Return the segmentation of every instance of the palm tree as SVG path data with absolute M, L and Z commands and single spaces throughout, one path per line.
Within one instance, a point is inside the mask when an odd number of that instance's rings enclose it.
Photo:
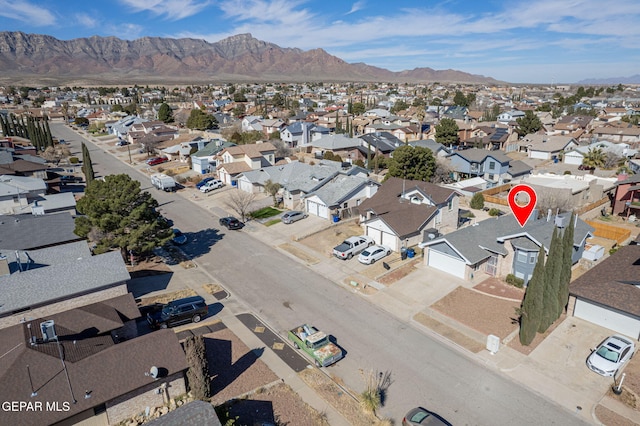
M 424 106 L 420 105 L 417 108 L 416 114 L 415 115 L 418 120 L 419 132 L 419 139 L 422 140 L 423 138 L 423 132 L 422 130 L 423 126 L 422 124 L 426 115 L 426 111 Z
M 601 148 L 592 148 L 586 153 L 583 159 L 582 164 L 583 168 L 588 169 L 592 171 L 597 167 L 601 167 L 605 164 L 606 158 L 604 153 Z

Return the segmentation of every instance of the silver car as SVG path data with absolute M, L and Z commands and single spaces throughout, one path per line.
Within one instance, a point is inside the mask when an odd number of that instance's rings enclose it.
M 630 359 L 634 355 L 635 345 L 631 340 L 618 335 L 614 335 L 609 337 L 596 348 L 587 359 L 587 364 L 588 368 L 597 373 L 604 376 L 614 376 L 624 363 Z
M 290 211 L 283 214 L 283 215 L 281 219 L 283 223 L 288 224 L 290 224 L 299 220 L 306 218 L 308 215 L 307 213 L 300 211 Z

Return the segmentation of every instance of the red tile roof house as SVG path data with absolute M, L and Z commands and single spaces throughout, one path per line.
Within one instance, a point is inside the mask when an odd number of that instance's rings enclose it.
M 570 284 L 570 298 L 568 308 L 568 312 L 574 316 L 580 318 L 637 340 L 640 339 L 640 245 L 630 245 L 620 247 L 616 252 L 586 272 Z
M 2 359 L 0 366 L 0 399 L 2 403 L 2 423 L 13 426 L 54 424 L 63 421 L 69 425 L 94 417 L 95 422 L 117 424 L 145 411 L 146 407 L 159 407 L 186 393 L 184 371 L 188 368 L 184 352 L 173 330 L 161 330 L 138 337 L 122 340 L 128 328 L 140 314 L 131 293 L 122 296 L 25 322 L 0 330 L 0 352 Z
M 627 218 L 631 215 L 635 215 L 636 217 L 640 217 L 640 175 L 637 174 L 630 177 L 625 177 L 625 175 L 620 175 L 617 184 L 613 201 L 613 209 L 612 213 Z

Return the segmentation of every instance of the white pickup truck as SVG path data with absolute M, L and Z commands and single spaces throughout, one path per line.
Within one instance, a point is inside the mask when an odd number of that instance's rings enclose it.
M 373 238 L 366 236 L 353 236 L 355 237 L 350 237 L 345 240 L 338 246 L 334 247 L 333 251 L 333 255 L 342 260 L 351 259 L 354 255 L 358 254 L 366 248 L 374 244 Z

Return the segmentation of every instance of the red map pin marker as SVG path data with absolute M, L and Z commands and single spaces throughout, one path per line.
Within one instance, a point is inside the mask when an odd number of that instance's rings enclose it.
M 508 196 L 508 202 L 512 212 L 521 227 L 523 227 L 531 215 L 535 207 L 537 200 L 537 195 L 534 189 L 528 185 L 524 184 L 519 184 L 510 189 Z M 528 203 L 524 205 L 518 204 L 516 200 L 517 195 L 523 192 L 528 195 L 529 199 Z

